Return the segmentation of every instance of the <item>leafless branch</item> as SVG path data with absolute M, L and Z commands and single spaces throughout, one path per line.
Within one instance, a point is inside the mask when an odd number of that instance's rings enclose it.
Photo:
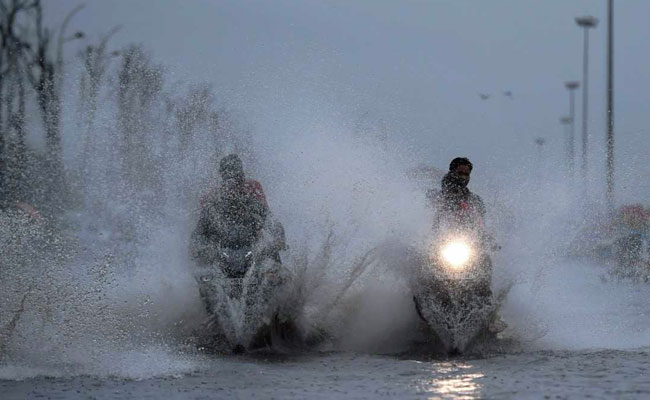
M 73 17 L 86 6 L 82 4 L 76 7 L 67 14 L 62 24 L 59 32 L 57 52 L 57 68 L 59 71 L 62 69 L 63 61 L 63 52 L 64 36 L 68 25 Z

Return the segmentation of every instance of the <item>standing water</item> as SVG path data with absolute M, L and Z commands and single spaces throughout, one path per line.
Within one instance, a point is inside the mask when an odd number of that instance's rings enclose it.
M 549 82 L 522 84 L 522 93 L 476 96 L 476 85 L 496 81 L 507 85 L 530 79 L 492 61 L 520 53 L 519 41 L 531 40 L 530 48 L 546 49 L 524 29 L 515 44 L 501 31 L 461 36 L 457 26 L 485 23 L 503 28 L 513 21 L 548 21 L 510 4 L 506 8 L 522 15 L 495 16 L 492 9 L 465 10 L 454 2 L 404 6 L 352 4 L 261 2 L 252 8 L 228 1 L 153 9 L 148 2 L 113 2 L 107 11 L 103 2 L 63 12 L 65 3 L 2 1 L 1 33 L 12 32 L 0 53 L 0 399 L 51 398 L 503 398 L 650 397 L 650 295 L 647 284 L 610 279 L 605 261 L 570 257 L 578 228 L 595 213 L 585 199 L 596 197 L 591 175 L 584 187 L 556 167 L 558 157 L 530 157 L 521 133 L 553 129 L 536 125 L 538 115 L 558 101 L 547 97 Z M 205 345 L 217 320 L 205 310 L 189 252 L 190 238 L 203 208 L 202 199 L 220 184 L 219 159 L 234 152 L 243 159 L 247 177 L 260 181 L 272 216 L 284 225 L 288 247 L 279 254 L 291 276 L 289 304 L 296 326 L 313 340 L 259 348 L 237 356 L 227 347 Z M 506 295 L 497 312 L 508 327 L 493 340 L 477 341 L 461 355 L 441 354 L 415 310 L 411 283 L 419 267 L 411 254 L 428 252 L 433 216 L 426 191 L 439 188 L 441 169 L 455 156 L 468 156 L 476 163 L 469 188 L 482 196 L 487 209 L 486 225 L 502 248 L 493 255 L 493 292 Z M 244 300 L 220 317 L 233 319 L 233 336 L 242 335 Z M 110 29 L 116 15 L 157 39 L 144 46 L 132 27 Z M 155 58 L 196 60 L 215 49 L 220 59 L 166 67 Z M 67 22 L 57 25 L 58 41 L 41 24 L 50 21 L 49 13 Z M 149 18 L 165 22 L 165 32 L 136 18 L 143 10 Z M 479 39 L 503 40 L 505 52 Z M 164 36 L 179 21 L 184 35 Z M 218 26 L 218 32 L 202 32 L 202 26 Z M 420 181 L 413 170 L 431 172 Z

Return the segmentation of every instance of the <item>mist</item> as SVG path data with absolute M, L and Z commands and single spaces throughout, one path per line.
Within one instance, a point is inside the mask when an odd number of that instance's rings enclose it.
M 136 379 L 190 373 L 208 362 L 191 342 L 206 316 L 190 268 L 189 239 L 200 213 L 200 197 L 219 182 L 218 161 L 229 153 L 241 154 L 247 175 L 262 183 L 272 214 L 284 224 L 289 248 L 281 254 L 286 268 L 301 272 L 304 307 L 300 322 L 330 332 L 329 350 L 390 354 L 404 352 L 420 333 L 408 284 L 414 270 L 410 253 L 428 243 L 433 217 L 424 192 L 440 185 L 439 177 L 413 178 L 409 173 L 425 164 L 446 173 L 450 159 L 466 155 L 475 164 L 469 187 L 484 199 L 488 212 L 485 222 L 502 248 L 494 257 L 494 287 L 510 289 L 502 311 L 517 349 L 622 349 L 649 346 L 650 323 L 641 316 L 649 296 L 640 287 L 604 279 L 605 270 L 595 261 L 568 258 L 574 238 L 604 214 L 604 98 L 603 29 L 594 36 L 593 49 L 590 169 L 585 180 L 565 169 L 563 131 L 556 118 L 568 108 L 563 82 L 578 77 L 580 40 L 570 16 L 584 13 L 603 14 L 600 3 L 584 1 L 553 3 L 502 1 L 498 6 L 465 2 L 215 2 L 134 1 L 90 2 L 73 17 L 69 30 L 84 32 L 84 38 L 66 43 L 61 82 L 61 175 L 51 174 L 48 142 L 35 99 L 29 98 L 24 123 L 28 162 L 19 184 L 21 199 L 40 211 L 36 222 L 23 214 L 3 213 L 2 306 L 0 310 L 0 377 L 4 379 L 88 374 Z M 642 70 L 647 23 L 635 23 L 650 6 L 632 2 L 619 5 L 621 18 L 617 82 L 617 205 L 641 202 L 650 193 L 650 171 L 642 162 L 650 156 L 645 108 L 647 94 L 625 88 L 645 86 L 648 78 Z M 77 3 L 63 0 L 43 3 L 45 22 L 56 27 Z M 91 45 L 106 69 L 100 77 L 83 62 Z M 547 139 L 541 150 L 533 142 L 538 136 Z

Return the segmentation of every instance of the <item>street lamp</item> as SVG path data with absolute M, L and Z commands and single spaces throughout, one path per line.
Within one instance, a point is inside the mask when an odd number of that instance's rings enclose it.
M 535 138 L 534 142 L 537 146 L 538 150 L 538 161 L 537 159 L 538 167 L 537 165 L 538 171 L 538 180 L 542 178 L 541 174 L 542 166 L 542 162 L 543 146 L 545 145 L 546 141 L 545 139 L 541 137 L 536 137 L 538 138 Z
M 565 142 L 566 170 L 567 169 L 567 174 L 572 175 L 574 162 L 573 157 L 573 133 L 572 131 L 573 121 L 572 117 L 568 116 L 564 116 L 559 119 L 560 123 L 564 126 Z
M 606 176 L 607 188 L 606 192 L 608 212 L 613 214 L 614 204 L 614 114 L 614 108 L 613 99 L 614 97 L 613 82 L 613 0 L 608 0 L 608 21 L 607 32 L 608 36 L 607 49 L 607 130 L 606 141 L 607 145 L 606 160 L 607 178 Z
M 571 173 L 573 173 L 575 166 L 575 91 L 580 85 L 578 81 L 567 81 L 564 86 L 569 90 L 570 111 L 569 115 L 570 121 L 569 149 L 570 169 Z
M 583 107 L 582 114 L 583 119 L 582 132 L 582 169 L 583 177 L 586 181 L 588 166 L 587 156 L 588 136 L 588 42 L 588 34 L 589 28 L 595 28 L 598 22 L 597 18 L 590 16 L 575 17 L 575 20 L 579 27 L 583 28 L 584 34 L 583 63 Z

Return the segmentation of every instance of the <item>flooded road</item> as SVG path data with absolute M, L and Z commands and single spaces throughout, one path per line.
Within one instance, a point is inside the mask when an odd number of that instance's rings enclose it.
M 3 399 L 49 398 L 56 399 L 91 398 L 111 399 L 128 398 L 206 399 L 211 398 L 360 398 L 519 398 L 642 398 L 650 395 L 650 348 L 623 351 L 541 351 L 528 353 L 506 354 L 480 359 L 418 360 L 408 357 L 402 360 L 395 357 L 334 353 L 270 360 L 233 357 L 206 359 L 199 361 L 196 369 L 184 373 L 138 380 L 84 376 L 68 378 L 52 378 L 40 377 L 18 381 L 0 380 L 0 391 Z
M 592 263 L 565 260 L 560 262 L 550 262 L 532 279 L 516 284 L 501 312 L 509 327 L 509 339 L 501 340 L 497 350 L 488 351 L 486 356 L 450 358 L 429 355 L 426 349 L 392 352 L 374 337 L 409 331 L 367 319 L 352 325 L 367 344 L 375 343 L 375 350 L 333 346 L 337 351 L 315 351 L 294 355 L 259 354 L 240 356 L 204 355 L 175 343 L 155 345 L 152 341 L 129 347 L 113 341 L 67 342 L 66 346 L 43 351 L 46 341 L 13 352 L 11 357 L 0 362 L 0 399 L 119 399 L 123 398 L 154 399 L 270 398 L 287 399 L 318 398 L 478 399 L 485 398 L 511 399 L 532 398 L 650 398 L 650 321 L 647 317 L 648 294 L 647 286 L 614 281 L 606 277 L 606 268 Z M 398 325 L 397 310 L 387 314 L 387 305 L 373 297 L 377 316 L 383 314 L 392 325 Z M 25 332 L 26 345 L 37 339 Z M 137 332 L 136 325 L 130 326 L 129 336 Z

